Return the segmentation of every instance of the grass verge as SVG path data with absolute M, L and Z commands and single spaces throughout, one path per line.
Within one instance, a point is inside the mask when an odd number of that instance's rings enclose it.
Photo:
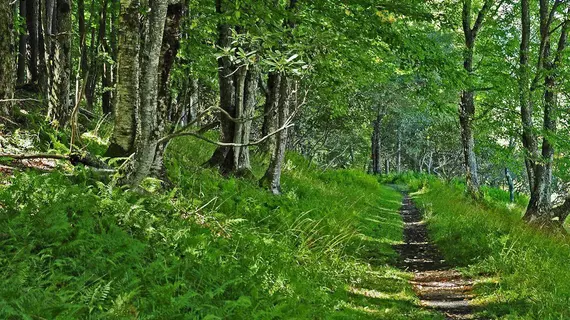
M 478 202 L 465 198 L 461 187 L 448 184 L 432 179 L 419 183 L 416 178 L 410 185 L 422 188 L 415 195 L 415 200 L 424 210 L 432 237 L 448 261 L 462 267 L 462 271 L 479 279 L 474 291 L 478 294 L 477 302 L 484 305 L 484 315 L 494 319 L 570 319 L 570 283 L 568 279 L 570 275 L 570 241 L 535 230 L 524 224 L 520 218 L 524 207 L 491 199 Z
M 442 319 L 437 315 L 417 308 L 413 293 L 407 283 L 407 275 L 389 266 L 396 256 L 390 245 L 402 240 L 402 224 L 398 213 L 401 197 L 395 190 L 380 185 L 375 179 L 360 172 L 348 170 L 322 172 L 307 168 L 307 163 L 300 157 L 290 155 L 283 174 L 284 195 L 276 197 L 259 188 L 256 181 L 220 177 L 217 173 L 200 167 L 212 151 L 211 146 L 188 139 L 181 139 L 170 146 L 167 155 L 168 174 L 175 188 L 166 192 L 156 188 L 157 182 L 150 179 L 145 182 L 145 195 L 92 179 L 88 171 L 79 169 L 69 176 L 58 173 L 25 172 L 8 179 L 0 188 L 0 319 L 377 319 Z M 258 176 L 262 173 L 262 159 L 255 157 L 254 173 Z

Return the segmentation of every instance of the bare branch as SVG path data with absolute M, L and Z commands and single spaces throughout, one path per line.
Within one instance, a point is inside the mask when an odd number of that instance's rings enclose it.
M 18 102 L 27 101 L 42 102 L 42 100 L 30 98 L 24 98 L 20 99 L 0 99 L 0 102 Z
M 177 137 L 188 136 L 192 136 L 212 144 L 223 147 L 239 147 L 252 146 L 259 145 L 270 137 L 282 131 L 294 126 L 294 124 L 289 121 L 293 118 L 289 118 L 285 125 L 275 131 L 270 133 L 256 141 L 245 144 L 231 143 L 225 143 L 217 141 L 212 140 L 201 135 L 195 132 L 180 132 L 165 136 L 157 141 L 158 145 L 159 144 L 165 143 L 172 139 Z

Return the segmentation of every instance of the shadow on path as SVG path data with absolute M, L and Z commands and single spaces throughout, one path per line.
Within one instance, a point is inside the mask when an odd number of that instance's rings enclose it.
M 427 228 L 420 212 L 411 200 L 408 194 L 404 193 L 402 207 L 400 212 L 404 222 L 404 243 L 394 246 L 399 255 L 398 267 L 403 270 L 414 273 L 414 278 L 410 281 L 419 298 L 422 306 L 442 312 L 447 319 L 483 319 L 474 316 L 475 308 L 471 304 L 473 282 L 469 279 L 464 278 L 461 274 L 448 265 L 435 245 L 430 242 Z

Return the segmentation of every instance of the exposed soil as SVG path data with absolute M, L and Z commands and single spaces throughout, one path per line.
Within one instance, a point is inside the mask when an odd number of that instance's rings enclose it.
M 474 314 L 474 308 L 471 304 L 473 282 L 454 270 L 445 260 L 435 245 L 431 243 L 425 223 L 422 219 L 421 213 L 415 206 L 408 195 L 404 194 L 401 212 L 404 223 L 404 243 L 394 246 L 400 257 L 398 268 L 414 273 L 414 278 L 410 281 L 423 306 L 443 313 L 447 319 L 479 319 Z

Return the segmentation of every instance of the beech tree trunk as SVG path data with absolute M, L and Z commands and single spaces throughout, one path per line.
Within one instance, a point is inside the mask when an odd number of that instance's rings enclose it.
M 530 15 L 529 0 L 521 0 L 521 41 L 519 57 L 520 66 L 519 69 L 519 96 L 522 125 L 522 143 L 525 150 L 525 162 L 530 193 L 534 190 L 534 169 L 537 158 L 538 160 L 537 141 L 534 133 L 533 116 L 533 109 L 531 101 L 531 94 L 529 86 L 530 82 L 529 54 L 530 34 Z
M 459 105 L 459 115 L 461 130 L 461 136 L 464 158 L 464 165 L 466 172 L 466 183 L 468 193 L 475 197 L 479 196 L 479 183 L 476 157 L 474 148 L 475 144 L 473 134 L 473 121 L 475 114 L 475 104 L 474 99 L 475 95 L 475 91 L 472 84 L 468 82 L 468 87 L 464 89 L 461 95 L 461 101 Z M 469 77 L 472 77 L 473 71 L 473 57 L 476 39 L 488 12 L 496 0 L 485 0 L 482 8 L 478 13 L 474 23 L 472 17 L 472 0 L 463 0 L 462 17 L 462 22 L 465 44 L 463 66 Z
M 170 73 L 180 46 L 180 23 L 185 11 L 185 6 L 180 2 L 168 6 L 161 50 L 161 58 L 159 64 L 160 76 L 158 86 L 158 101 L 157 124 L 156 130 L 154 131 L 155 139 L 160 139 L 166 133 L 166 122 L 171 109 L 172 99 L 170 92 Z M 166 173 L 163 158 L 167 144 L 158 144 L 156 150 L 151 175 L 160 179 L 166 180 Z
M 141 49 L 142 61 L 140 68 L 140 83 L 141 87 L 140 96 L 140 110 L 139 108 L 140 121 L 137 125 L 137 135 L 135 143 L 135 152 L 132 170 L 128 175 L 127 179 L 130 184 L 135 186 L 139 185 L 142 180 L 150 175 L 151 170 L 155 157 L 157 146 L 157 137 L 155 132 L 157 125 L 157 117 L 159 66 L 168 4 L 168 0 L 155 0 L 149 2 L 150 9 L 148 25 L 146 32 L 147 36 Z
M 279 73 L 275 72 L 270 72 L 268 76 L 266 92 L 266 100 L 264 106 L 264 115 L 261 135 L 265 136 L 277 129 L 276 122 L 278 110 L 279 96 L 281 77 Z M 276 144 L 275 136 L 268 138 L 266 142 L 261 145 L 262 152 L 272 154 Z
M 560 35 L 555 53 L 553 55 L 550 40 L 552 32 L 551 28 L 553 7 L 552 9 L 547 0 L 540 0 L 540 31 L 541 45 L 539 57 L 538 75 L 544 74 L 543 99 L 543 133 L 540 157 L 534 148 L 537 137 L 532 128 L 532 114 L 530 90 L 534 90 L 534 86 L 528 89 L 529 76 L 528 59 L 530 32 L 530 17 L 528 0 L 521 0 L 521 6 L 522 36 L 520 54 L 520 76 L 519 81 L 521 105 L 521 116 L 523 124 L 523 145 L 526 150 L 525 157 L 531 188 L 531 195 L 524 219 L 528 222 L 542 226 L 555 226 L 560 227 L 564 222 L 570 208 L 570 197 L 561 207 L 553 208 L 551 199 L 552 193 L 552 170 L 554 155 L 554 144 L 550 139 L 555 134 L 557 125 L 558 104 L 557 100 L 558 72 L 557 67 L 561 60 L 566 44 L 570 23 L 566 19 L 561 25 Z
M 14 40 L 13 11 L 9 1 L 1 1 L 0 4 L 0 25 L 0 88 L 0 99 L 12 99 L 14 94 L 14 80 L 15 72 L 14 68 L 15 64 L 13 57 Z M 11 102 L 0 102 L 1 112 L 7 116 L 11 110 Z
M 140 102 L 139 86 L 140 70 L 139 62 L 140 38 L 140 4 L 139 0 L 122 0 L 121 5 L 118 41 L 118 58 L 117 103 L 115 107 L 114 122 L 114 129 L 106 156 L 115 157 L 125 157 L 131 155 L 134 151 L 134 144 L 136 133 L 137 114 L 138 114 Z
M 218 73 L 220 97 L 219 107 L 233 117 L 235 114 L 235 87 L 234 78 L 235 68 L 229 57 L 223 56 L 218 59 Z M 214 152 L 211 158 L 207 161 L 206 165 L 210 167 L 217 167 L 222 174 L 228 174 L 234 171 L 234 162 L 233 147 L 218 146 Z M 220 141 L 226 143 L 232 143 L 235 130 L 235 123 L 224 114 L 220 113 L 219 117 L 221 125 Z M 217 45 L 222 48 L 231 46 L 231 31 L 229 25 L 221 23 L 218 27 L 218 33 L 219 35 Z M 222 4 L 222 0 L 216 0 L 216 11 L 219 15 L 223 15 Z
M 275 195 L 281 194 L 281 175 L 285 154 L 287 142 L 287 129 L 286 129 L 276 133 L 276 146 L 272 153 L 271 159 L 267 170 L 260 181 L 261 186 L 269 189 Z M 285 74 L 281 74 L 277 121 L 278 128 L 285 126 L 288 118 L 289 118 L 290 108 L 291 80 L 287 78 Z

